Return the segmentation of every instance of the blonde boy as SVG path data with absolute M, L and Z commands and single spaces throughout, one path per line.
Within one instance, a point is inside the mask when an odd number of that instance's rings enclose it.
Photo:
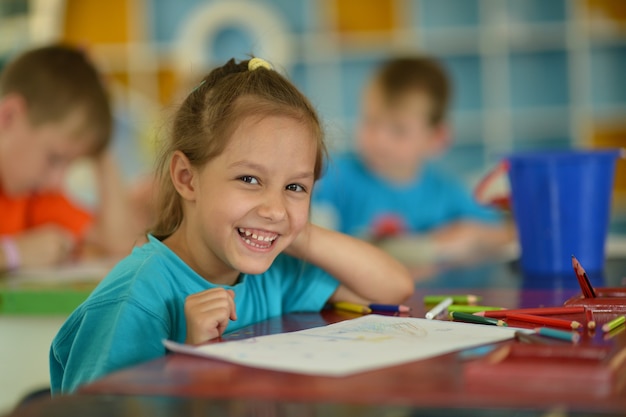
M 314 214 L 320 223 L 349 234 L 375 240 L 406 262 L 421 261 L 464 260 L 492 250 L 511 240 L 513 236 L 511 227 L 503 223 L 498 213 L 477 204 L 462 183 L 439 170 L 431 160 L 446 150 L 451 141 L 446 116 L 451 87 L 445 70 L 435 60 L 424 57 L 391 59 L 382 66 L 365 89 L 362 101 L 362 113 L 357 135 L 356 153 L 334 157 L 325 175 L 319 182 L 314 193 Z

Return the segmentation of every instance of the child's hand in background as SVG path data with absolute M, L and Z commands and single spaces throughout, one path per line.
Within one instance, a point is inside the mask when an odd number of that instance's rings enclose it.
M 474 262 L 483 258 L 495 256 L 506 251 L 510 243 L 515 240 L 515 229 L 513 225 L 506 223 L 502 225 L 492 225 L 469 221 L 461 221 L 443 227 L 433 232 L 428 236 L 433 240 L 438 259 L 461 263 L 470 262 Z
M 469 259 L 473 255 L 481 248 L 476 247 L 479 242 L 480 228 L 477 224 L 470 222 L 457 222 L 442 227 L 432 232 L 430 235 L 435 247 L 436 255 L 439 259 L 460 261 Z
M 221 336 L 225 330 L 228 324 L 228 320 L 236 320 L 237 318 L 234 300 L 234 291 L 222 288 L 214 288 L 191 295 L 186 298 L 184 310 L 187 326 L 186 344 L 195 344 L 202 343 Z
M 53 225 L 47 225 L 31 229 L 15 237 L 15 242 L 17 246 L 20 258 L 20 267 L 37 267 L 48 266 L 58 264 L 68 259 L 75 249 L 76 242 L 71 233 L 60 227 Z

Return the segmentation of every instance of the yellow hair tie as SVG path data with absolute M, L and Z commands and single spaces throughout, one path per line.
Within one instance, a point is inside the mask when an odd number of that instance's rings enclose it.
M 261 67 L 267 69 L 267 70 L 271 70 L 273 69 L 270 63 L 265 60 L 264 59 L 255 57 L 255 58 L 250 59 L 248 63 L 248 70 L 252 71 L 257 69 Z

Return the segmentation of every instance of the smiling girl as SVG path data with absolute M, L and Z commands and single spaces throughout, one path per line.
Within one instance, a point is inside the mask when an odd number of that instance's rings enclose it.
M 413 290 L 412 278 L 403 266 L 373 246 L 350 237 L 314 226 L 308 220 L 311 191 L 321 173 L 325 148 L 318 116 L 308 101 L 293 85 L 259 58 L 237 63 L 233 60 L 211 72 L 185 100 L 176 114 L 170 139 L 159 162 L 160 192 L 156 225 L 148 236 L 148 241 L 116 266 L 91 295 L 68 319 L 53 342 L 50 350 L 52 393 L 71 392 L 81 385 L 115 370 L 165 355 L 163 338 L 196 345 L 261 320 L 295 311 L 319 311 L 326 302 L 399 303 L 409 297 Z

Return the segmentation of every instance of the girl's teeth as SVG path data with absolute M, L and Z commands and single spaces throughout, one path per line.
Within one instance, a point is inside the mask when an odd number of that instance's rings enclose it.
M 250 239 L 244 239 L 244 240 L 248 245 L 259 248 L 265 248 L 265 249 L 269 248 L 270 245 L 263 245 L 263 246 L 251 241 Z
M 238 228 L 239 233 L 250 239 L 243 239 L 249 244 L 251 244 L 251 239 L 256 240 L 262 242 L 273 242 L 278 237 L 274 236 L 260 236 L 242 228 Z

